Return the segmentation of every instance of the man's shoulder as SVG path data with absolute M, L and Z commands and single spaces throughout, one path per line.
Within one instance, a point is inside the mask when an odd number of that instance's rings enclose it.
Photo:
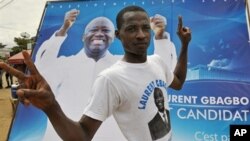
M 118 71 L 119 73 L 120 68 L 121 70 L 120 66 L 120 63 L 119 62 L 121 61 L 117 61 L 109 67 L 100 72 L 100 75 L 108 76 L 115 75 Z

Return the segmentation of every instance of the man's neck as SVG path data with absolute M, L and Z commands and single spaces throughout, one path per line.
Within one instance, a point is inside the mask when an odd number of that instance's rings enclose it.
M 130 63 L 143 63 L 147 61 L 147 54 L 139 55 L 137 55 L 129 53 L 125 53 L 122 59 L 124 61 Z

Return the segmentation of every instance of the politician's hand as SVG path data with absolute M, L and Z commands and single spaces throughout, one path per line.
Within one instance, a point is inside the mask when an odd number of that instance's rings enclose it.
M 76 9 L 73 9 L 65 13 L 64 19 L 64 23 L 63 24 L 59 30 L 56 34 L 58 36 L 65 36 L 68 31 L 72 25 L 73 25 L 77 18 L 77 17 L 80 13 L 80 11 Z
M 155 39 L 166 39 L 167 37 L 165 33 L 165 29 L 167 24 L 167 19 L 163 16 L 159 14 L 157 14 L 152 17 L 150 17 L 150 24 L 151 28 L 153 31 L 155 35 Z

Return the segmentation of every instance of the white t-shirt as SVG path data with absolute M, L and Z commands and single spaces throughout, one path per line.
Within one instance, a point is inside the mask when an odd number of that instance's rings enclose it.
M 153 55 L 148 57 L 146 63 L 128 63 L 123 61 L 119 61 L 111 67 L 103 71 L 97 78 L 93 86 L 92 91 L 93 96 L 89 104 L 86 108 L 84 113 L 88 116 L 98 120 L 103 121 L 111 115 L 113 115 L 117 122 L 122 132 L 126 138 L 130 141 L 152 141 L 148 123 L 152 120 L 158 111 L 158 110 L 154 102 L 154 98 L 153 93 L 156 87 L 161 89 L 164 95 L 165 103 L 165 108 L 169 110 L 169 106 L 167 102 L 167 93 L 166 89 L 171 83 L 173 81 L 174 75 L 164 63 L 158 55 Z M 157 141 L 167 141 L 171 139 L 171 130 L 163 136 L 158 138 L 157 137 Z

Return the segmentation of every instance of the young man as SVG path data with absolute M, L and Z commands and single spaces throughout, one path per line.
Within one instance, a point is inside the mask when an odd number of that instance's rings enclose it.
M 117 38 L 121 40 L 125 53 L 123 59 L 101 73 L 97 78 L 93 86 L 92 91 L 93 96 L 89 104 L 86 108 L 82 117 L 78 122 L 73 121 L 66 116 L 55 98 L 48 84 L 45 80 L 39 73 L 26 52 L 23 53 L 27 65 L 30 71 L 30 75 L 26 75 L 10 67 L 3 63 L 0 63 L 0 67 L 24 81 L 17 93 L 21 101 L 25 104 L 31 103 L 45 112 L 57 132 L 63 140 L 74 140 L 78 141 L 91 140 L 102 123 L 108 116 L 113 115 L 126 138 L 130 141 L 152 141 L 148 127 L 148 123 L 153 117 L 158 110 L 155 106 L 154 101 L 150 97 L 155 87 L 165 89 L 169 86 L 175 89 L 181 89 L 186 77 L 187 63 L 187 55 L 188 45 L 191 39 L 191 34 L 190 29 L 182 27 L 182 19 L 180 16 L 177 32 L 181 41 L 182 45 L 177 65 L 173 74 L 163 62 L 159 56 L 155 55 L 147 57 L 147 50 L 150 40 L 150 23 L 149 18 L 145 10 L 136 6 L 128 6 L 121 10 L 117 16 L 117 29 L 116 34 Z M 157 140 L 162 140 L 166 141 L 171 139 L 171 131 L 170 133 Z
M 110 53 L 108 49 L 114 40 L 115 36 L 115 29 L 113 23 L 106 17 L 97 17 L 91 20 L 86 26 L 82 37 L 83 47 L 77 54 L 66 57 L 64 56 L 58 56 L 61 46 L 69 35 L 67 34 L 68 32 L 75 22 L 80 13 L 80 11 L 76 9 L 72 9 L 64 14 L 64 21 L 62 25 L 49 39 L 44 42 L 38 50 L 36 55 L 35 64 L 41 75 L 43 76 L 50 86 L 58 102 L 66 115 L 73 120 L 78 120 L 81 116 L 85 106 L 86 106 L 91 95 L 91 87 L 97 75 L 103 70 L 109 67 L 122 57 L 121 55 L 114 55 Z M 152 17 L 150 23 L 155 36 L 153 40 L 155 45 L 154 53 L 164 57 L 164 62 L 173 69 L 172 64 L 176 65 L 176 53 L 174 44 L 171 42 L 169 37 L 164 36 L 166 24 L 164 17 L 157 14 L 156 16 Z M 102 126 L 99 130 L 94 139 L 103 138 L 111 138 L 115 140 L 118 138 L 122 141 L 122 137 L 124 138 L 115 122 L 111 116 Z M 53 128 L 49 121 L 44 138 L 44 140 L 60 140 Z M 69 48 L 74 48 L 74 45 L 69 45 Z M 108 132 L 104 130 L 109 130 Z

